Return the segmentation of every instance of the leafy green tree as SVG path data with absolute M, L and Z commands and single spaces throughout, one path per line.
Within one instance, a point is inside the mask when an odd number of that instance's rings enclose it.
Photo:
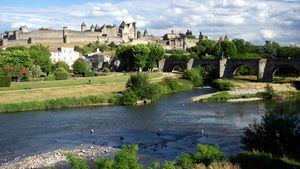
M 86 60 L 82 59 L 84 58 L 80 58 L 76 60 L 72 66 L 73 68 L 73 73 L 76 74 L 80 74 L 84 76 L 84 73 L 88 71 L 89 67 L 89 65 Z
M 38 78 L 42 75 L 42 71 L 39 65 L 33 65 L 30 69 L 32 79 L 33 78 Z
M 239 54 L 254 53 L 255 51 L 255 47 L 249 42 L 243 39 L 233 39 L 232 41 L 235 45 L 237 49 L 237 53 Z
M 270 41 L 266 41 L 265 45 L 262 48 L 261 54 L 266 58 L 275 58 L 279 56 L 280 46 L 278 43 Z
M 201 40 L 201 41 L 197 43 L 197 45 L 188 50 L 191 52 L 192 51 L 198 55 L 199 57 L 203 58 L 203 56 L 209 55 L 213 55 L 214 53 L 214 48 L 216 44 L 215 41 L 209 40 Z
M 50 58 L 51 54 L 48 48 L 40 44 L 39 45 L 35 45 L 30 47 L 28 51 L 29 51 L 30 57 L 35 65 L 39 65 L 41 68 L 43 72 L 49 73 L 51 70 L 51 62 Z
M 56 69 L 60 67 L 63 67 L 66 71 L 70 72 L 70 66 L 64 61 L 58 61 L 55 65 L 55 67 Z
M 26 68 L 30 68 L 33 64 L 33 62 L 31 58 L 30 57 L 30 53 L 29 55 L 28 51 L 17 50 L 14 50 L 10 51 L 1 51 L 0 54 L 0 67 L 2 67 L 4 65 L 9 65 L 13 66 L 19 64 L 25 66 Z
M 279 51 L 278 57 L 281 58 L 300 58 L 300 47 L 294 46 L 283 46 L 285 47 L 281 47 Z
M 140 44 L 132 46 L 132 53 L 134 60 L 134 69 L 137 70 L 145 68 L 148 56 L 149 56 L 150 50 L 147 46 L 142 44 Z
M 295 156 L 299 158 L 300 142 L 299 143 L 300 137 L 300 131 L 299 129 L 300 121 L 298 116 L 294 114 L 287 114 L 287 112 L 282 112 L 278 111 L 270 112 L 266 113 L 262 118 L 261 122 L 255 122 L 251 124 L 246 128 L 245 127 L 244 135 L 241 142 L 246 150 L 256 150 L 264 152 L 271 153 L 278 156 Z
M 134 68 L 134 60 L 132 52 L 132 46 L 130 45 L 120 45 L 117 49 L 116 51 L 116 55 L 117 57 L 125 67 L 129 70 L 133 70 Z
M 165 52 L 162 46 L 163 45 L 157 44 L 149 44 L 147 45 L 150 50 L 150 52 L 147 58 L 146 63 L 146 67 L 152 70 L 155 67 L 157 67 L 158 63 L 161 59 L 163 59 Z

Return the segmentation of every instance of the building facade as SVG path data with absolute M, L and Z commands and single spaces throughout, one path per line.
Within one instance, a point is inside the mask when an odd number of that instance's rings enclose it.
M 67 63 L 69 66 L 71 70 L 72 68 L 72 66 L 76 60 L 80 58 L 80 53 L 75 51 L 73 47 L 63 47 L 59 48 L 55 51 L 51 51 L 51 56 L 50 58 L 52 63 L 55 63 L 59 61 L 63 61 Z

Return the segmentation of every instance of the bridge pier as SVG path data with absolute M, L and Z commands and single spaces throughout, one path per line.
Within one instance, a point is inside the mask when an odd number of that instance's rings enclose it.
M 163 59 L 159 61 L 158 66 L 158 70 L 159 72 L 163 72 L 164 70 L 163 71 L 166 59 Z
M 224 58 L 220 60 L 219 63 L 219 78 L 220 78 L 224 77 L 225 73 L 226 66 L 227 62 L 227 58 Z
M 187 70 L 191 70 L 194 62 L 194 59 L 190 59 L 187 63 L 187 67 L 186 65 Z

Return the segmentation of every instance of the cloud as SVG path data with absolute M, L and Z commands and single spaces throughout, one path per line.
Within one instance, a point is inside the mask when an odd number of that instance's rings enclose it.
M 100 3 L 90 3 L 76 4 L 60 7 L 46 7 L 42 8 L 34 7 L 8 7 L 0 6 L 0 32 L 12 29 L 16 29 L 22 25 L 26 25 L 32 29 L 36 29 L 40 27 L 51 27 L 57 29 L 61 29 L 63 25 L 79 30 L 81 22 L 85 21 L 87 25 L 96 24 L 114 24 L 119 25 L 122 20 L 129 22 L 136 21 L 141 30 L 148 29 L 148 32 L 160 35 L 173 29 L 179 32 L 183 32 L 190 28 L 196 35 L 201 31 L 213 39 L 217 39 L 224 34 L 228 34 L 230 38 L 244 38 L 257 44 L 262 44 L 266 40 L 273 40 L 283 44 L 288 44 L 293 43 L 300 44 L 300 5 L 299 1 L 293 0 L 163 0 L 147 0 L 143 1 L 139 0 L 123 0 L 123 1 Z

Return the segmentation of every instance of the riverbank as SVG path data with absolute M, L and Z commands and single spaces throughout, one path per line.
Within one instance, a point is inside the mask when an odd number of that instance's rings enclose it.
M 58 87 L 57 85 L 63 86 L 62 84 L 58 84 L 57 81 L 53 82 L 55 84 L 40 84 L 33 86 L 33 88 L 25 91 L 21 90 L 13 90 L 9 89 L 5 91 L 0 91 L 0 101 L 3 100 L 0 105 L 0 113 L 7 112 L 18 112 L 27 111 L 44 110 L 65 108 L 82 107 L 87 106 L 110 105 L 114 105 L 119 104 L 119 100 L 121 95 L 121 92 L 125 90 L 125 86 L 127 81 L 129 77 L 129 74 L 117 75 L 104 78 L 94 80 L 92 85 L 81 85 L 81 83 L 88 79 L 79 79 L 79 83 L 73 80 L 72 81 L 76 82 L 73 87 L 68 85 L 71 85 L 69 81 L 62 81 L 62 83 L 65 83 L 67 87 Z M 176 78 L 179 76 L 177 74 L 165 73 L 150 73 L 149 75 L 151 83 L 158 84 L 161 88 L 165 89 L 158 95 L 168 94 L 181 91 L 189 90 L 193 88 L 193 85 L 189 82 L 185 80 Z M 175 86 L 168 86 L 169 84 L 159 83 L 166 77 L 174 77 L 177 88 L 172 89 Z M 94 84 L 96 80 L 101 81 L 102 79 L 102 84 Z M 103 83 L 104 79 L 107 83 Z M 14 95 L 16 99 L 12 99 Z M 82 87 L 86 90 L 81 90 Z M 54 87 L 47 87 L 51 85 Z M 7 96 L 12 95 L 11 98 Z M 23 86 L 28 84 L 24 83 Z
M 220 101 L 225 102 L 223 101 L 230 102 L 235 102 L 256 101 L 261 100 L 260 93 L 264 93 L 266 89 L 265 89 L 268 84 L 268 83 L 252 82 L 248 81 L 236 80 L 225 80 L 234 84 L 234 89 L 229 91 L 219 91 L 212 93 L 204 95 L 192 97 L 191 100 L 194 102 L 218 102 Z M 269 83 L 270 87 L 271 86 L 278 95 L 279 100 L 280 99 L 289 99 L 294 98 L 299 96 L 299 93 L 292 83 Z
M 86 146 L 81 145 L 72 150 L 65 150 L 61 149 L 50 152 L 39 154 L 32 156 L 21 158 L 23 157 L 18 157 L 14 160 L 10 162 L 2 164 L 0 166 L 1 169 L 17 169 L 38 168 L 52 168 L 52 167 L 57 169 L 62 168 L 67 169 L 71 168 L 70 164 L 68 162 L 66 157 L 66 153 L 70 153 L 85 159 L 88 161 L 92 162 L 92 160 L 101 157 L 112 156 L 117 150 L 117 149 L 110 147 L 103 147 L 94 145 Z

